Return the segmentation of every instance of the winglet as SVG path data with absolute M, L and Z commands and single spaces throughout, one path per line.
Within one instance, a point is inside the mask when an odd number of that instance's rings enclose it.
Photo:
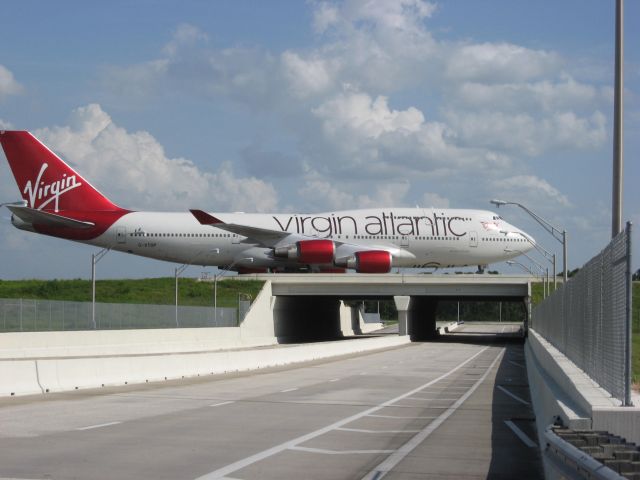
M 213 225 L 225 223 L 219 219 L 201 210 L 191 209 L 189 210 L 196 219 L 197 219 L 200 224 L 205 225 Z

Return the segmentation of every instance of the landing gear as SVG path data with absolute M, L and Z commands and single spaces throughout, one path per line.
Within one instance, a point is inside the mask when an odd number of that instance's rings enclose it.
M 484 274 L 485 273 L 485 269 L 489 266 L 485 265 L 478 265 L 478 269 L 476 273 L 480 274 Z

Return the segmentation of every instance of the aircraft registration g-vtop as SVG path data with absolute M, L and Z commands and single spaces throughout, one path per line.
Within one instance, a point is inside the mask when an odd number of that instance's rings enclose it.
M 293 271 L 342 272 L 351 269 L 359 273 L 387 273 L 393 268 L 441 268 L 477 265 L 481 271 L 489 264 L 514 258 L 532 249 L 535 242 L 531 236 L 506 222 L 494 212 L 479 210 L 419 208 L 387 208 L 350 210 L 311 214 L 208 213 L 201 210 L 186 212 L 146 212 L 123 209 L 109 200 L 61 159 L 27 131 L 0 131 L 0 141 L 24 201 L 6 205 L 12 211 L 11 224 L 20 229 L 156 259 L 185 264 L 210 265 L 241 272 Z

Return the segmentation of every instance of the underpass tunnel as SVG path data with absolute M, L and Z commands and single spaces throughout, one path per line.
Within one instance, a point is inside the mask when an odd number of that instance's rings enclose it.
M 274 297 L 273 313 L 274 317 L 274 331 L 279 343 L 294 343 L 336 340 L 353 334 L 362 335 L 361 320 L 363 309 L 363 302 L 369 300 L 394 300 L 398 315 L 398 329 L 400 335 L 409 335 L 412 341 L 426 341 L 438 338 L 437 320 L 447 319 L 451 320 L 451 305 L 458 302 L 468 305 L 474 304 L 478 309 L 485 308 L 485 317 L 476 320 L 497 322 L 499 314 L 493 312 L 497 305 L 519 305 L 525 335 L 528 323 L 527 297 L 503 296 L 444 296 L 430 295 L 396 296 L 361 295 L 357 297 L 350 296 L 316 295 L 280 295 Z M 495 306 L 488 307 L 489 303 Z
M 525 335 L 528 323 L 528 309 L 526 297 L 499 296 L 483 296 L 479 297 L 467 296 L 413 296 L 409 297 L 394 297 L 398 311 L 399 333 L 409 335 L 412 341 L 420 341 L 433 340 L 439 336 L 437 326 L 438 314 L 442 312 L 442 307 L 448 304 L 460 302 L 473 303 L 486 306 L 490 304 L 499 305 L 514 304 L 519 306 Z M 498 321 L 498 314 L 495 318 L 484 321 Z M 479 318 L 477 320 L 483 321 Z

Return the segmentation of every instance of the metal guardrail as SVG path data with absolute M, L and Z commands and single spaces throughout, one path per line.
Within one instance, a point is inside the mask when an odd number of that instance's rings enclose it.
M 625 230 L 615 237 L 603 251 L 592 259 L 572 278 L 532 311 L 532 327 L 563 353 L 603 388 L 625 405 L 631 405 L 631 224 L 628 223 Z
M 96 303 L 96 329 L 192 328 L 199 327 L 238 327 L 238 310 L 234 308 L 218 308 L 216 313 L 212 307 L 179 306 L 176 323 L 176 306 L 170 305 Z M 13 299 L 0 299 L 0 332 L 88 330 L 94 330 L 91 318 L 92 302 L 83 302 Z M 243 319 L 250 305 L 241 305 L 240 314 Z

